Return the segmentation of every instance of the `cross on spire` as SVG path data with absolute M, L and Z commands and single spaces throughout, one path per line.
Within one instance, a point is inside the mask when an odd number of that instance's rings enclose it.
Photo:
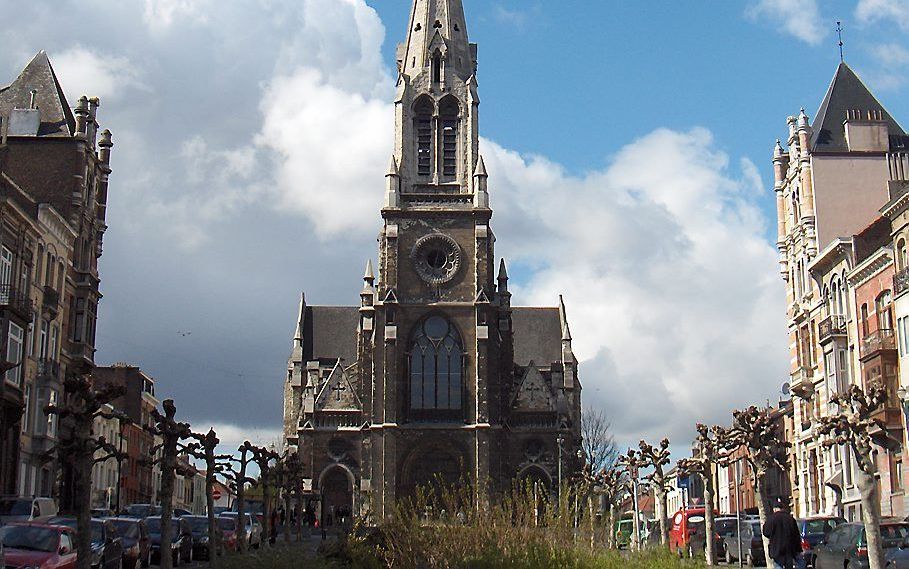
M 843 33 L 844 29 L 842 25 L 841 21 L 837 21 L 837 26 L 836 30 L 838 35 L 838 45 L 840 54 L 841 62 L 844 62 L 844 50 Z

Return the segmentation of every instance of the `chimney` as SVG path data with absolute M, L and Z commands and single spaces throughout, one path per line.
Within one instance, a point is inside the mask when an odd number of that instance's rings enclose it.
M 113 145 L 112 138 L 112 134 L 109 129 L 105 129 L 101 135 L 101 139 L 99 143 L 100 151 L 100 160 L 105 166 L 109 166 L 110 162 L 111 152 Z
M 38 93 L 36 89 L 32 89 L 30 92 L 29 110 L 33 110 L 37 109 L 37 93 Z

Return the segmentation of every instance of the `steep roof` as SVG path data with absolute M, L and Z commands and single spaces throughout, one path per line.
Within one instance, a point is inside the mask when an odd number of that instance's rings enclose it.
M 35 89 L 37 107 L 40 111 L 41 121 L 37 136 L 51 136 L 55 137 L 70 136 L 75 132 L 75 119 L 51 64 L 46 52 L 40 51 L 23 70 L 15 81 L 5 88 L 0 89 L 0 113 L 7 117 L 14 108 L 23 109 L 29 108 L 31 91 Z
M 303 356 L 305 361 L 342 358 L 348 364 L 355 363 L 357 358 L 357 332 L 359 321 L 359 306 L 306 306 L 303 328 Z M 526 365 L 533 360 L 543 367 L 561 360 L 561 349 L 562 327 L 559 308 L 555 307 L 549 308 L 513 307 L 514 349 L 515 364 Z
M 894 137 L 905 137 L 906 133 L 875 97 L 868 88 L 846 63 L 841 62 L 815 118 L 812 128 L 811 150 L 825 152 L 848 152 L 844 126 L 848 111 L 860 111 L 864 117 L 870 111 L 878 111 L 882 113 L 884 121 L 888 123 L 892 146 Z

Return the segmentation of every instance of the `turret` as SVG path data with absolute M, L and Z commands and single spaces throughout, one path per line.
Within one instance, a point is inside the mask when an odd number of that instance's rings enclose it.
M 573 388 L 574 372 L 576 361 L 572 346 L 572 338 L 567 317 L 567 312 L 562 294 L 559 297 L 559 311 L 561 331 L 561 341 L 562 363 L 564 371 L 564 386 L 567 390 Z
M 400 208 L 400 175 L 396 158 L 392 156 L 386 176 L 386 191 L 384 208 Z
M 483 158 L 480 155 L 475 171 L 473 175 L 474 179 L 474 206 L 479 209 L 489 209 L 488 176 Z
M 76 133 L 79 134 L 85 135 L 89 116 L 89 102 L 87 96 L 83 96 L 78 101 L 76 107 L 74 108 L 74 112 L 76 124 Z
M 102 163 L 106 166 L 110 165 L 111 150 L 113 146 L 112 138 L 112 134 L 109 129 L 105 129 L 102 133 L 100 142 L 99 143 L 99 157 Z

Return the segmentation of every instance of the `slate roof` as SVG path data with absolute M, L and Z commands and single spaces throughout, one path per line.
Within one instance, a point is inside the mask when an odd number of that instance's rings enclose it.
M 813 152 L 847 152 L 848 148 L 845 137 L 845 129 L 843 124 L 847 117 L 847 111 L 860 111 L 865 117 L 868 111 L 880 111 L 888 124 L 892 147 L 905 148 L 907 140 L 906 133 L 875 97 L 868 88 L 848 65 L 843 62 L 839 66 L 812 125 L 811 148 Z
M 336 306 L 306 306 L 303 333 L 304 361 L 342 358 L 349 365 L 357 361 L 357 346 L 356 337 L 359 320 L 359 308 L 355 306 L 342 307 Z M 515 336 L 515 364 L 525 366 L 534 361 L 544 367 L 561 359 L 561 326 L 558 308 L 515 307 L 513 311 L 513 324 Z
M 46 52 L 41 51 L 29 63 L 14 82 L 0 90 L 0 113 L 7 117 L 14 108 L 25 109 L 29 107 L 32 89 L 37 91 L 36 103 L 42 120 L 37 136 L 62 137 L 70 137 L 75 131 L 75 119 L 51 64 Z

